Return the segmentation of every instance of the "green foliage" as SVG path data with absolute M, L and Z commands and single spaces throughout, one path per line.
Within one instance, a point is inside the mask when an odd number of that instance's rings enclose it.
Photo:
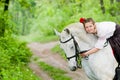
M 46 37 L 46 39 L 48 35 L 49 37 L 54 35 L 54 31 L 53 30 L 54 28 L 58 30 L 58 31 L 62 31 L 62 30 L 65 26 L 74 22 L 78 22 L 80 17 L 91 17 L 97 21 L 106 21 L 104 20 L 114 21 L 118 23 L 119 23 L 119 3 L 113 3 L 112 6 L 109 0 L 104 0 L 104 1 L 106 12 L 105 14 L 102 14 L 101 6 L 100 5 L 100 1 L 88 0 L 57 0 L 59 1 L 53 0 L 52 1 L 50 0 L 15 0 L 10 3 L 9 13 L 11 17 L 9 21 L 8 21 L 11 25 L 13 29 L 14 34 L 27 36 L 28 40 L 35 41 L 39 41 L 40 39 L 44 39 L 41 37 Z M 30 37 L 28 36 L 32 36 L 32 38 Z M 114 15 L 116 16 L 111 16 Z M 34 34 L 34 38 L 33 36 Z M 11 20 L 13 21 L 10 21 Z
M 40 37 L 46 37 L 45 41 L 46 39 L 47 41 L 47 36 L 51 36 L 54 35 L 54 31 L 53 30 L 54 28 L 58 30 L 58 31 L 62 31 L 62 30 L 65 26 L 74 22 L 78 22 L 80 17 L 86 17 L 84 18 L 91 17 L 97 21 L 97 22 L 102 21 L 114 21 L 118 23 L 119 21 L 117 17 L 111 15 L 109 11 L 110 7 L 111 7 L 110 2 L 111 1 L 107 0 L 104 1 L 106 12 L 107 13 L 103 14 L 101 8 L 100 3 L 99 1 L 89 0 L 59 0 L 60 1 L 52 0 L 53 1 L 49 0 L 42 0 L 40 1 L 36 1 L 37 5 L 36 3 L 35 16 L 35 18 L 33 22 L 30 24 L 33 25 L 30 29 L 30 32 L 32 35 L 35 34 L 33 38 L 35 38 L 32 40 L 36 41 L 40 40 L 41 41 L 40 39 L 44 39 Z M 116 5 L 117 7 L 117 4 L 113 4 Z M 116 11 L 115 8 L 114 11 Z
M 41 69 L 42 68 L 46 73 L 47 71 L 48 75 L 50 75 L 53 79 L 54 80 L 71 80 L 71 78 L 67 76 L 65 76 L 66 72 L 58 68 L 56 68 L 47 64 L 43 62 L 40 62 L 39 64 Z
M 35 41 L 44 43 L 49 42 L 54 40 L 54 41 L 58 40 L 58 37 L 53 35 L 49 36 L 40 36 L 42 37 L 38 36 L 36 39 L 35 37 L 33 41 Z
M 37 78 L 39 77 L 35 75 L 29 68 L 21 66 L 12 66 L 11 68 L 7 69 L 2 69 L 1 73 L 2 75 L 1 80 L 43 80 L 39 78 Z
M 0 51 L 1 55 L 0 53 L 1 57 L 3 56 L 3 57 L 7 56 L 5 57 L 9 59 L 7 59 L 10 63 L 9 64 L 13 63 L 12 64 L 26 63 L 30 61 L 29 60 L 32 54 L 31 53 L 27 47 L 26 48 L 26 43 L 18 41 L 18 40 L 8 36 L 6 37 L 1 37 L 0 40 L 1 44 L 0 42 L 0 47 L 1 53 Z M 3 59 L 0 60 L 1 62 L 2 60 Z M 4 64 L 5 66 L 5 63 Z
M 34 8 L 36 4 L 34 0 L 13 0 L 15 1 L 10 1 L 12 2 L 8 5 L 10 6 L 9 9 L 9 13 L 8 11 L 9 15 L 10 16 L 11 16 L 10 20 L 12 20 L 10 22 L 12 23 L 12 27 L 14 27 L 12 31 L 15 33 L 13 34 L 20 35 L 24 35 L 29 34 L 30 28 L 32 25 L 31 25 L 33 17 L 34 17 L 34 12 L 35 8 Z
M 55 53 L 59 53 L 65 60 L 66 58 L 64 51 L 60 48 L 60 45 L 56 45 L 53 49 L 52 47 L 52 52 Z
M 30 52 L 29 48 L 26 47 L 26 43 L 24 42 L 22 42 L 14 38 L 12 37 L 14 36 L 7 35 L 9 36 L 1 37 L 0 40 L 0 57 L 1 55 L 0 62 L 0 76 L 1 74 L 0 79 L 3 80 L 21 80 L 19 79 L 26 80 L 41 80 L 36 76 L 34 75 L 36 74 L 31 73 L 33 72 L 29 70 L 27 66 L 26 68 L 26 66 L 30 60 L 30 58 L 32 55 L 31 50 Z
M 120 23 L 120 10 L 119 12 L 120 6 L 120 2 L 116 2 L 110 6 L 108 10 L 108 11 L 113 17 L 117 17 L 115 18 L 116 20 L 116 22 Z
M 37 1 L 37 3 L 35 11 L 35 18 L 31 24 L 32 25 L 30 33 L 33 34 L 35 34 L 33 38 L 36 38 L 38 39 L 37 42 L 40 38 L 42 39 L 44 39 L 40 37 L 52 36 L 50 35 L 52 35 L 53 37 L 54 33 L 53 29 L 55 28 L 59 30 L 60 31 L 65 27 L 63 26 L 70 24 L 70 23 L 75 22 L 75 19 L 74 15 L 78 14 L 79 2 L 81 1 L 76 1 L 76 3 L 71 3 L 71 1 L 62 0 L 58 1 L 54 0 L 55 1 L 41 0 L 41 1 Z M 37 38 L 38 37 L 39 37 L 39 39 Z M 37 39 L 32 39 L 35 40 Z M 77 13 L 76 11 L 77 9 Z M 47 40 L 46 38 L 45 40 Z M 36 34 L 37 32 L 37 35 Z
M 4 35 L 4 31 L 5 27 L 3 26 L 5 26 L 4 19 L 1 15 L 0 17 L 0 36 L 3 36 Z
M 97 21 L 113 21 L 119 24 L 120 22 L 120 10 L 119 12 L 120 7 L 120 3 L 114 1 L 114 3 L 110 3 L 110 0 L 104 0 L 104 5 L 106 10 L 105 14 L 102 14 L 101 8 L 99 0 L 10 0 L 9 9 L 8 11 L 4 13 L 4 2 L 0 1 L 0 42 L 1 40 L 0 47 L 0 57 L 1 55 L 0 62 L 0 79 L 7 80 L 8 78 L 11 80 L 15 80 L 19 79 L 19 77 L 24 79 L 24 80 L 28 79 L 32 80 L 39 80 L 31 77 L 27 78 L 32 74 L 26 67 L 20 68 L 21 66 L 25 66 L 29 61 L 32 54 L 31 53 L 27 47 L 26 49 L 26 44 L 25 42 L 21 42 L 17 39 L 10 35 L 13 34 L 18 36 L 19 35 L 25 35 L 19 38 L 22 38 L 22 40 L 31 41 L 39 41 L 44 42 L 59 39 L 57 38 L 56 38 L 53 30 L 54 28 L 58 30 L 58 31 L 62 31 L 63 28 L 65 28 L 65 26 L 74 22 L 78 22 L 80 17 L 86 17 L 84 18 L 91 17 Z M 52 50 L 58 53 L 60 53 L 65 57 L 63 50 L 61 50 L 58 46 L 60 45 L 58 45 Z M 27 72 L 26 70 L 23 69 L 27 69 L 29 71 Z M 27 75 L 28 72 L 28 76 Z
M 110 0 L 104 0 L 104 4 L 106 12 L 104 15 L 102 12 L 100 2 L 99 0 L 61 0 L 23 0 L 12 0 L 9 6 L 9 12 L 8 12 L 10 16 L 7 22 L 11 26 L 9 26 L 16 35 L 22 35 L 26 36 L 27 35 L 28 40 L 35 41 L 39 41 L 40 39 L 44 39 L 41 37 L 49 36 L 49 37 L 54 35 L 54 31 L 53 30 L 54 28 L 58 30 L 58 31 L 62 31 L 62 30 L 65 26 L 74 22 L 78 22 L 80 17 L 86 17 L 84 18 L 91 17 L 97 21 L 114 21 L 117 23 L 119 23 L 120 22 L 120 18 L 119 3 L 114 1 L 114 3 L 110 3 Z M 0 3 L 1 5 L 2 6 L 3 3 Z M 2 7 L 1 6 L 1 11 L 3 7 Z M 32 36 L 32 38 L 30 37 L 28 36 Z M 33 36 L 34 34 L 34 38 Z

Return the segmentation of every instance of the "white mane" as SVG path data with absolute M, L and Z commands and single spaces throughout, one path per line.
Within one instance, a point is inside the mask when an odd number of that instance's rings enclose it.
M 89 79 L 94 80 L 112 80 L 115 74 L 115 69 L 117 65 L 117 63 L 113 55 L 111 47 L 108 42 L 108 45 L 106 47 L 99 51 L 93 54 L 89 55 L 89 60 L 87 60 L 83 58 L 82 59 L 82 64 L 83 68 L 85 71 L 85 72 L 89 78 Z M 79 45 L 81 51 L 83 50 L 87 50 L 93 48 L 97 40 L 97 36 L 96 38 L 95 36 L 91 34 L 87 34 L 84 29 L 83 25 L 80 23 L 74 23 L 72 24 L 71 24 L 67 26 L 66 27 L 59 35 L 61 39 L 61 40 L 65 41 L 69 39 L 71 36 L 67 33 L 66 33 L 65 29 L 69 29 L 70 30 L 70 34 L 72 34 L 75 38 L 77 42 Z M 75 54 L 74 51 L 75 53 L 74 49 L 73 51 L 70 50 L 73 50 L 68 48 L 72 45 L 73 45 L 73 41 L 70 41 L 64 44 L 60 43 L 65 52 L 67 56 Z M 68 61 L 71 66 L 75 65 L 74 64 L 75 59 L 74 58 L 69 61 Z
M 84 29 L 83 24 L 78 22 L 79 23 L 74 23 L 67 26 L 65 28 L 62 32 L 66 29 L 69 29 L 71 34 L 74 36 L 79 38 L 81 40 L 77 42 L 80 42 L 78 43 L 80 46 L 80 43 L 85 46 L 81 46 L 81 49 L 84 50 L 86 49 L 87 50 L 93 48 L 95 44 L 96 40 L 97 42 L 97 37 L 96 37 L 92 34 L 88 34 Z M 84 49 L 84 48 L 85 48 L 85 49 Z

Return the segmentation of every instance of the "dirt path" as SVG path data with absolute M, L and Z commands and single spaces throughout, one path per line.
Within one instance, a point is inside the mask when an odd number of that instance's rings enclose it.
M 69 70 L 68 65 L 68 63 L 58 54 L 54 54 L 49 50 L 52 48 L 57 44 L 59 43 L 57 42 L 52 42 L 43 44 L 34 42 L 35 43 L 32 43 L 28 44 L 28 47 L 32 50 L 33 54 L 33 57 L 36 57 L 41 58 L 37 61 L 43 61 L 47 63 L 48 64 L 61 69 L 66 71 L 68 76 L 69 76 L 73 79 L 71 80 L 88 80 L 88 79 L 85 74 L 83 70 L 81 69 L 76 70 L 78 71 L 73 71 L 73 72 Z M 38 65 L 33 61 L 35 60 L 31 60 L 31 63 L 29 65 L 32 70 L 39 76 L 43 79 L 41 80 L 53 80 L 49 77 L 51 76 L 48 76 L 43 70 L 42 72 L 42 68 L 41 70 Z

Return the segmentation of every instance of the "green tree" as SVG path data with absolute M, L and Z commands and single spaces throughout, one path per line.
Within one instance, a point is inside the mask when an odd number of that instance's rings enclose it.
M 4 6 L 4 10 L 2 11 L 0 12 L 2 12 L 2 16 L 0 16 L 0 36 L 4 36 L 6 26 L 7 26 L 5 17 L 4 17 L 7 12 L 8 12 L 9 2 L 11 1 L 7 0 L 2 0 L 4 1 L 0 1 L 4 4 L 3 8 Z M 7 19 L 7 14 L 6 17 Z
M 103 14 L 105 13 L 104 1 L 102 0 L 100 0 L 101 9 Z

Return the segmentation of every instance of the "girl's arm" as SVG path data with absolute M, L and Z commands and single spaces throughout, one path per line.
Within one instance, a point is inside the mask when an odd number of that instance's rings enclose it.
M 104 47 L 105 42 L 107 41 L 105 36 L 101 37 L 99 37 L 96 44 L 95 43 L 95 47 L 90 50 L 86 52 L 81 54 L 82 57 L 84 57 L 88 55 L 92 54 L 100 50 L 101 49 L 105 48 Z
M 95 48 L 92 49 L 84 53 L 80 54 L 83 58 L 84 57 L 88 55 L 92 54 L 100 50 L 101 49 Z

